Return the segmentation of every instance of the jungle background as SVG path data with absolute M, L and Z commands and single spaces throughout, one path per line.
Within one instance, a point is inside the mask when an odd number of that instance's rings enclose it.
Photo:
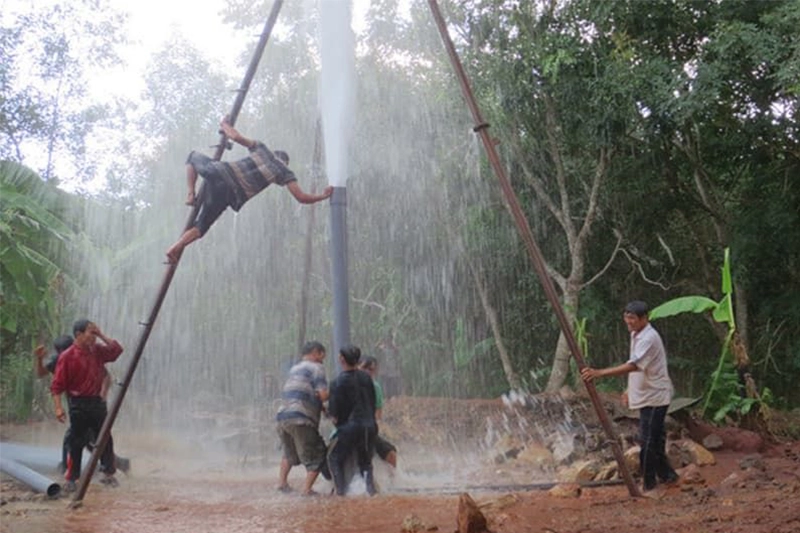
M 575 323 L 591 366 L 622 363 L 629 344 L 620 313 L 627 300 L 642 299 L 654 306 L 690 294 L 721 301 L 724 250 L 729 249 L 735 323 L 763 400 L 779 410 L 800 405 L 795 379 L 800 369 L 800 137 L 797 118 L 800 87 L 800 1 L 541 1 L 469 0 L 441 3 L 459 54 L 571 321 Z M 163 270 L 163 253 L 185 223 L 183 165 L 187 152 L 211 145 L 252 50 L 245 51 L 225 68 L 212 63 L 178 35 L 152 58 L 138 99 L 100 98 L 89 90 L 94 73 L 125 67 L 116 51 L 124 42 L 125 15 L 102 0 L 80 0 L 15 13 L 4 10 L 0 20 L 0 248 L 2 287 L 0 315 L 0 404 L 4 421 L 42 417 L 50 410 L 45 384 L 33 378 L 31 349 L 67 331 L 78 316 L 91 317 L 131 348 Z M 348 207 L 352 339 L 384 361 L 384 374 L 400 378 L 396 394 L 421 396 L 496 397 L 512 388 L 551 392 L 578 385 L 566 346 L 489 168 L 427 5 L 413 1 L 405 14 L 393 0 L 373 0 L 357 38 L 355 119 L 350 152 Z M 247 405 L 272 399 L 302 337 L 330 343 L 330 275 L 325 207 L 299 208 L 286 193 L 268 189 L 234 217 L 227 212 L 206 237 L 188 250 L 132 386 L 128 423 L 180 418 L 181 405 Z M 313 155 L 318 149 L 318 56 L 314 8 L 309 2 L 286 2 L 237 126 L 247 135 L 288 151 L 303 188 L 320 190 L 327 182 Z M 671 375 L 681 396 L 703 395 L 721 361 L 730 376 L 735 362 L 722 348 L 728 330 L 705 312 L 656 320 L 668 348 Z M 230 2 L 219 15 L 239 31 L 258 34 L 270 2 Z M 719 406 L 736 401 L 738 383 L 733 379 Z M 315 253 L 307 278 L 304 251 L 309 238 Z M 601 386 L 618 390 L 623 382 L 612 380 Z M 311 304 L 300 309 L 304 289 Z

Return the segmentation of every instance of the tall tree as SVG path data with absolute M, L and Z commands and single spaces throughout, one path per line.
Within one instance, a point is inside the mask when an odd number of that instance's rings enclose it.
M 39 171 L 45 180 L 56 179 L 59 173 L 80 176 L 90 176 L 95 162 L 84 159 L 87 138 L 93 126 L 108 114 L 110 108 L 88 92 L 91 86 L 90 71 L 118 64 L 117 48 L 124 40 L 119 30 L 125 19 L 107 0 L 58 1 L 32 4 L 24 12 L 5 8 L 0 15 L 0 146 L 0 157 L 23 163 Z

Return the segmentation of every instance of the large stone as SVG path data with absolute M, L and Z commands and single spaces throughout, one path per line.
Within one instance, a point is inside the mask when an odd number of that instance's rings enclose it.
M 719 427 L 713 426 L 701 420 L 694 419 L 687 411 L 678 411 L 672 415 L 680 420 L 685 426 L 689 434 L 690 438 L 696 442 L 703 442 L 705 438 L 712 434 L 718 436 L 722 441 L 721 449 L 729 450 L 747 453 L 761 452 L 765 447 L 764 439 L 758 434 L 752 431 L 733 427 Z
M 702 441 L 702 445 L 707 449 L 711 451 L 715 450 L 719 450 L 723 448 L 724 443 L 721 437 L 717 433 L 713 433 L 706 436 Z
M 517 454 L 516 459 L 517 462 L 538 468 L 551 467 L 555 465 L 555 461 L 552 452 L 542 445 L 532 441 L 527 443 L 523 449 Z
M 700 471 L 698 466 L 694 464 L 689 464 L 688 466 L 678 469 L 677 471 L 681 485 L 701 485 L 705 483 L 705 480 Z
M 675 468 L 680 468 L 688 465 L 693 464 L 693 458 L 689 451 L 682 446 L 680 441 L 669 442 L 666 453 L 669 463 Z
M 680 441 L 680 447 L 688 452 L 692 459 L 691 463 L 695 464 L 699 466 L 712 465 L 716 464 L 716 458 L 711 452 L 695 441 L 686 439 L 687 440 Z
M 638 446 L 634 446 L 624 451 L 624 458 L 626 466 L 631 475 L 637 475 L 640 471 L 640 454 L 641 448 Z
M 487 533 L 487 521 L 485 517 L 478 507 L 474 500 L 466 493 L 462 493 L 459 498 L 457 521 L 458 533 Z
M 595 481 L 605 481 L 613 479 L 617 476 L 618 469 L 618 465 L 616 461 L 607 463 L 601 467 L 597 474 L 594 478 Z
M 601 464 L 599 462 L 592 460 L 583 460 L 575 463 L 560 472 L 558 476 L 559 480 L 569 483 L 585 483 L 594 480 L 601 468 Z

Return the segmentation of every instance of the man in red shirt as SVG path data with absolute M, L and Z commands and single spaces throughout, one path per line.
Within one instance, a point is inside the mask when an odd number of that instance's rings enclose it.
M 106 403 L 102 397 L 103 384 L 106 373 L 104 364 L 115 361 L 123 351 L 122 346 L 116 341 L 105 336 L 95 324 L 86 319 L 76 321 L 73 326 L 74 344 L 59 356 L 51 386 L 57 420 L 63 423 L 67 419 L 62 405 L 61 396 L 65 392 L 68 398 L 71 433 L 69 445 L 71 461 L 64 490 L 67 492 L 76 490 L 75 482 L 80 478 L 83 448 L 88 444 L 92 434 L 98 436 L 107 413 Z M 104 474 L 102 483 L 113 486 L 118 484 L 114 476 L 116 470 L 114 462 L 113 440 L 110 436 L 100 459 Z

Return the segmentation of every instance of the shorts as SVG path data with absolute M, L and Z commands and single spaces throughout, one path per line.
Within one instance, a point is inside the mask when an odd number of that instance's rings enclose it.
M 327 451 L 324 441 L 316 428 L 309 425 L 279 423 L 278 430 L 284 457 L 292 467 L 302 463 L 308 471 L 320 471 L 325 463 Z
M 199 230 L 201 235 L 205 235 L 208 230 L 230 204 L 230 189 L 213 165 L 214 160 L 203 154 L 194 151 L 189 154 L 186 163 L 192 165 L 197 173 L 203 177 L 205 181 L 202 187 L 197 214 L 193 224 Z
M 375 439 L 375 449 L 376 453 L 381 459 L 385 461 L 389 454 L 397 451 L 396 447 L 386 440 L 379 435 Z

